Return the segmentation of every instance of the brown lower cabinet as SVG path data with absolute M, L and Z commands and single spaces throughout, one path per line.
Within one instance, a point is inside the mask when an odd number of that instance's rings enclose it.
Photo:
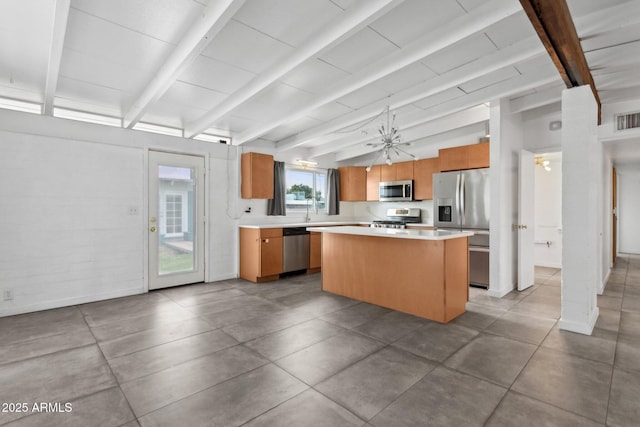
M 321 268 L 321 233 L 315 232 L 311 232 L 310 237 L 310 259 L 309 272 L 319 272 Z
M 263 229 L 251 228 L 240 228 L 240 277 L 256 283 L 277 280 L 282 272 L 283 260 L 283 245 L 282 228 L 267 228 Z

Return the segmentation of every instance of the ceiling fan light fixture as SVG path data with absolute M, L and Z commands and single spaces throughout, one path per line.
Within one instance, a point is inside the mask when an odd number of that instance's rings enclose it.
M 386 123 L 384 118 L 377 130 L 380 138 L 378 142 L 370 142 L 365 144 L 366 146 L 373 147 L 380 147 L 374 151 L 378 153 L 374 160 L 372 162 L 366 169 L 368 173 L 379 158 L 383 157 L 386 165 L 392 165 L 391 152 L 394 152 L 396 156 L 400 157 L 400 154 L 403 153 L 415 160 L 418 160 L 416 156 L 406 151 L 399 147 L 400 145 L 404 145 L 408 146 L 413 144 L 406 142 L 401 142 L 401 135 L 398 128 L 395 124 L 395 114 L 391 115 L 388 104 L 378 117 L 386 115 Z
M 551 169 L 550 165 L 550 161 L 543 158 L 543 156 L 535 156 L 535 165 L 540 166 L 546 171 L 550 171 Z

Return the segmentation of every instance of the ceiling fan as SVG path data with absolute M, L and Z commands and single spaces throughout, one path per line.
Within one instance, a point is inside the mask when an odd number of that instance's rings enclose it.
M 392 165 L 391 154 L 394 153 L 400 158 L 401 153 L 405 154 L 416 160 L 418 160 L 416 156 L 404 150 L 399 146 L 407 146 L 412 144 L 409 142 L 401 142 L 401 136 L 398 128 L 395 123 L 395 112 L 391 117 L 390 109 L 387 105 L 381 114 L 382 115 L 386 114 L 386 126 L 384 120 L 378 128 L 378 132 L 380 136 L 380 141 L 368 143 L 366 145 L 377 149 L 378 154 L 371 164 L 365 170 L 370 173 L 372 167 L 381 157 L 385 157 L 385 163 L 388 165 Z

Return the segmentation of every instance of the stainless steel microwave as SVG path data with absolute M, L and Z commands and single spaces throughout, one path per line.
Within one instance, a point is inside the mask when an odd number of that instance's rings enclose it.
M 403 181 L 379 182 L 379 201 L 409 201 L 413 200 L 413 180 L 405 180 Z

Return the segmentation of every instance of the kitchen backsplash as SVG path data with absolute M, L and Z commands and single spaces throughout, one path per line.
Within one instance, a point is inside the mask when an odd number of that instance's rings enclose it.
M 424 200 L 426 201 L 406 202 L 342 202 L 341 206 L 347 203 L 352 205 L 354 218 L 357 220 L 367 221 L 372 220 L 386 219 L 386 213 L 388 208 L 419 208 L 421 211 L 421 218 L 422 223 L 433 224 L 433 200 Z

